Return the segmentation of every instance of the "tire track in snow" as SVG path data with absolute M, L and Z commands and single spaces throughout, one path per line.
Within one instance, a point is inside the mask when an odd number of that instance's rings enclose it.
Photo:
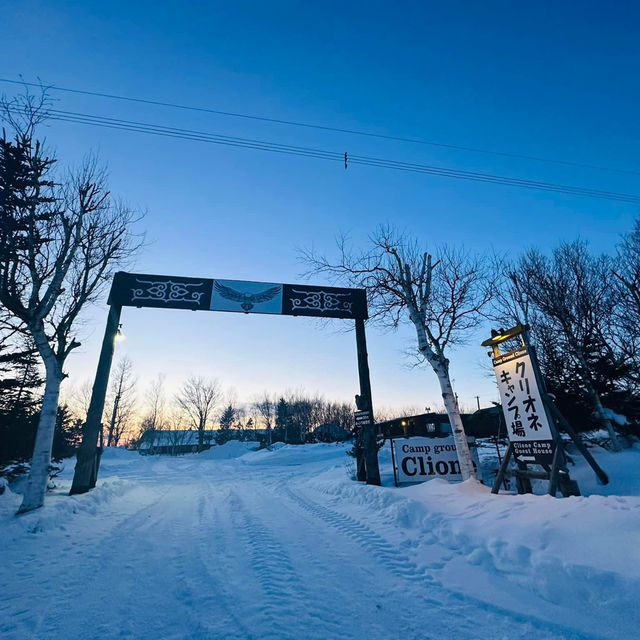
M 238 616 L 231 595 L 225 587 L 223 573 L 220 569 L 220 564 L 212 570 L 210 559 L 213 552 L 221 558 L 223 550 L 211 542 L 219 540 L 217 522 L 206 506 L 226 500 L 226 492 L 214 488 L 210 481 L 203 477 L 197 493 L 189 497 L 188 503 L 183 505 L 179 517 L 172 513 L 174 521 L 171 532 L 171 546 L 177 551 L 171 559 L 177 573 L 178 583 L 174 588 L 175 597 L 184 608 L 190 632 L 183 637 L 201 640 L 251 640 L 254 636 Z
M 288 486 L 282 491 L 287 497 L 304 509 L 339 531 L 357 543 L 364 549 L 368 549 L 371 554 L 397 576 L 402 579 L 409 579 L 434 583 L 434 578 L 430 575 L 425 567 L 421 567 L 411 561 L 405 556 L 399 554 L 396 548 L 391 545 L 369 527 L 351 517 L 304 498 Z M 435 600 L 431 604 L 438 604 Z
M 331 527 L 296 502 L 282 499 L 281 485 L 286 482 L 268 482 L 266 487 L 277 504 L 280 511 L 275 518 L 282 520 L 282 508 L 287 510 L 287 521 L 302 543 L 296 546 L 295 558 L 298 564 L 303 561 L 310 576 L 324 583 L 318 597 L 333 600 L 328 604 L 332 616 L 339 619 L 344 628 L 350 629 L 353 637 L 365 639 L 425 640 L 450 636 L 451 628 L 445 629 L 444 634 L 427 635 L 413 598 L 409 598 L 406 589 L 407 580 L 404 576 L 389 581 L 389 573 L 377 563 L 376 558 L 369 554 L 365 557 L 359 545 L 354 549 L 353 541 L 334 534 Z M 471 627 L 465 629 L 465 620 L 456 626 L 456 637 L 476 640 L 477 635 Z M 419 602 L 424 603 L 425 599 L 421 594 Z
M 99 599 L 101 605 L 90 618 L 96 638 L 132 638 L 150 640 L 161 637 L 165 640 L 182 640 L 188 637 L 184 632 L 185 620 L 189 620 L 189 612 L 179 608 L 171 594 L 178 577 L 171 562 L 175 547 L 172 536 L 177 518 L 173 517 L 174 506 L 183 502 L 184 487 L 163 484 L 163 490 L 158 497 L 116 525 L 105 540 L 99 542 L 96 558 L 103 560 L 97 572 L 97 584 L 91 589 L 104 590 Z M 120 551 L 112 557 L 104 551 L 105 547 Z M 113 613 L 122 627 L 114 629 L 112 623 Z
M 455 626 L 449 626 L 449 630 L 456 629 L 456 637 L 461 637 L 461 625 L 467 620 L 466 628 L 471 632 L 468 638 L 529 638 L 537 640 L 548 638 L 583 640 L 592 636 L 577 633 L 573 630 L 514 612 L 486 602 L 460 592 L 450 590 L 429 574 L 427 569 L 412 561 L 367 525 L 347 515 L 313 501 L 293 491 L 289 485 L 279 488 L 283 494 L 298 505 L 350 539 L 367 552 L 389 570 L 395 576 L 408 582 L 421 593 L 415 595 L 420 603 L 435 608 L 439 617 L 451 617 L 452 625 L 454 621 L 451 611 L 455 611 Z M 488 635 L 477 623 L 479 614 L 485 617 L 490 616 L 495 619 L 495 626 L 484 624 L 490 629 Z M 511 628 L 506 635 L 500 636 L 498 629 L 504 626 L 505 620 L 511 625 L 518 625 L 520 629 Z M 441 599 L 433 599 L 433 592 L 437 592 Z
M 258 519 L 244 504 L 237 493 L 232 490 L 230 498 L 230 508 L 238 531 L 242 534 L 253 572 L 264 593 L 264 600 L 258 611 L 266 619 L 259 637 L 262 639 L 287 640 L 313 639 L 324 640 L 335 638 L 349 640 L 354 638 L 335 620 L 334 612 L 328 607 L 323 606 L 308 590 L 295 569 L 284 547 L 273 534 L 269 532 L 264 522 Z M 304 634 L 300 634 L 301 626 L 304 626 Z

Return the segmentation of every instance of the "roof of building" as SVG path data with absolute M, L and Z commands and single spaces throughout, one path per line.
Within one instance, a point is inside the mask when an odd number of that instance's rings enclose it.
M 199 431 L 192 429 L 187 430 L 149 430 L 144 433 L 139 444 L 139 449 L 143 450 L 158 447 L 187 446 L 196 446 L 199 441 Z M 216 436 L 219 434 L 219 430 L 212 430 L 210 429 L 203 432 L 204 443 L 209 444 L 215 441 Z M 244 432 L 238 429 L 230 429 L 230 434 L 232 437 Z M 251 433 L 259 434 L 264 432 L 264 430 L 258 429 L 252 430 Z

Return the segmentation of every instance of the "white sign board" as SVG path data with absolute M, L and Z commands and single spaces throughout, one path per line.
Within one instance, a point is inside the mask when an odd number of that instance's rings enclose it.
M 519 460 L 527 462 L 551 462 L 553 455 L 553 434 L 545 410 L 530 356 L 526 348 L 521 348 L 493 359 L 494 371 L 497 379 L 508 436 L 514 447 L 514 456 Z
M 434 477 L 439 477 L 449 480 L 462 481 L 462 477 L 455 444 L 453 436 L 442 438 L 435 438 L 417 437 L 392 439 L 398 483 L 410 483 L 423 482 Z M 478 464 L 477 452 L 474 446 L 472 453 L 474 467 L 477 468 Z

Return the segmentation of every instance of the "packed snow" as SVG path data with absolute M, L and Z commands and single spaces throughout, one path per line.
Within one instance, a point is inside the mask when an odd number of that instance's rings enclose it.
M 0 635 L 5 640 L 77 638 L 195 639 L 458 639 L 637 638 L 640 625 L 640 449 L 616 454 L 596 450 L 597 459 L 611 477 L 611 484 L 602 488 L 580 458 L 572 472 L 585 496 L 557 499 L 547 496 L 491 495 L 488 487 L 471 482 L 452 485 L 439 478 L 417 485 L 394 488 L 388 448 L 381 452 L 383 488 L 354 483 L 346 445 L 319 444 L 256 450 L 254 444 L 233 441 L 203 453 L 177 457 L 145 456 L 118 448 L 105 451 L 98 487 L 85 495 L 68 497 L 74 462 L 68 459 L 43 509 L 16 518 L 20 498 L 15 485 L 0 496 L 0 534 L 3 540 L 0 567 Z

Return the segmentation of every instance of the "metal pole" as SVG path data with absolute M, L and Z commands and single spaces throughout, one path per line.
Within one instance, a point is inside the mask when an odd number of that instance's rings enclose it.
M 361 409 L 370 412 L 372 424 L 364 428 L 363 441 L 366 476 L 367 484 L 381 485 L 375 429 L 373 415 L 372 398 L 366 341 L 365 324 L 363 318 L 356 318 L 355 326 L 358 366 L 360 389 Z
M 83 435 L 81 444 L 77 452 L 77 460 L 70 495 L 85 493 L 96 485 L 99 459 L 98 439 L 113 355 L 116 335 L 118 331 L 121 312 L 121 305 L 110 305 L 107 322 L 88 411 L 86 421 L 83 427 Z

